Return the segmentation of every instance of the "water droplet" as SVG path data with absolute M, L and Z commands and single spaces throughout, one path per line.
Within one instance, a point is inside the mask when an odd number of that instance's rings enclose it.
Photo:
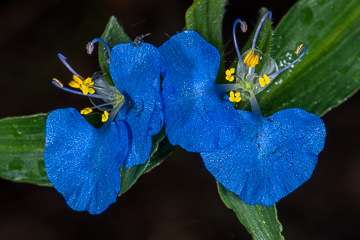
M 300 19 L 304 24 L 309 25 L 313 19 L 314 15 L 311 9 L 309 8 L 311 7 L 307 7 L 303 9 L 300 12 Z
M 315 22 L 317 23 L 315 24 L 317 28 L 321 29 L 325 27 L 325 25 L 323 21 L 317 21 L 319 22 Z
M 12 171 L 15 170 L 19 170 L 23 169 L 24 163 L 25 162 L 21 159 L 17 157 L 18 158 L 14 158 L 10 163 L 8 166 L 8 170 Z
M 342 74 L 346 74 L 348 70 L 348 67 L 346 66 L 344 67 L 343 67 L 339 69 L 338 68 L 338 72 Z
M 283 79 L 282 78 L 277 80 L 273 83 L 276 85 L 279 85 L 283 83 Z

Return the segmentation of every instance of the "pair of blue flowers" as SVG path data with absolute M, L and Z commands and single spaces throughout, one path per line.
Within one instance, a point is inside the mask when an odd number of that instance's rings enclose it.
M 252 52 L 248 51 L 243 61 L 239 53 L 239 62 L 236 72 L 230 69 L 226 79 L 237 81 L 227 84 L 216 84 L 215 80 L 218 73 L 220 56 L 216 48 L 207 42 L 195 31 L 185 31 L 172 37 L 159 48 L 143 42 L 120 44 L 108 51 L 110 58 L 110 73 L 115 86 L 109 85 L 101 73 L 95 73 L 92 78 L 83 78 L 68 65 L 64 56 L 58 55 L 74 75 L 74 79 L 69 85 L 82 91 L 65 88 L 59 80 L 54 80 L 55 85 L 65 90 L 83 95 L 88 95 L 94 107 L 82 110 L 81 114 L 88 114 L 95 108 L 103 112 L 102 119 L 104 123 L 101 128 L 93 128 L 78 111 L 72 108 L 56 110 L 49 114 L 46 127 L 45 155 L 44 155 L 47 174 L 52 184 L 63 196 L 69 206 L 75 210 L 99 214 L 115 201 L 121 189 L 119 169 L 123 166 L 127 169 L 136 165 L 145 163 L 149 157 L 152 143 L 151 137 L 160 131 L 164 121 L 167 136 L 173 145 L 179 145 L 189 151 L 200 153 L 207 168 L 222 185 L 239 196 L 245 202 L 252 205 L 259 204 L 270 206 L 305 182 L 311 175 L 317 161 L 317 156 L 323 148 L 325 136 L 325 126 L 320 118 L 301 109 L 286 109 L 264 119 L 256 103 L 255 94 L 279 73 L 277 66 L 270 62 L 263 72 L 255 71 L 255 65 L 264 58 L 254 47 Z M 252 104 L 252 112 L 235 109 L 232 102 L 238 102 L 241 97 L 249 100 Z M 89 46 L 90 53 L 95 42 L 105 43 L 100 39 L 95 39 Z M 160 75 L 163 75 L 162 92 L 160 88 Z M 245 81 L 249 82 L 248 89 L 244 88 Z

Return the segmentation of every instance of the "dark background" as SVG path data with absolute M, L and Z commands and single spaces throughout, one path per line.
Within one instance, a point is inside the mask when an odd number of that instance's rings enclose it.
M 199 155 L 176 149 L 174 154 L 152 172 L 141 177 L 134 187 L 101 215 L 95 216 L 71 210 L 59 194 L 52 188 L 38 187 L 33 185 L 0 180 L 0 239 L 152 239 L 156 240 L 205 239 L 251 239 L 232 211 L 225 207 L 218 196 L 214 179 L 205 169 Z M 71 106 L 80 109 L 89 105 L 88 99 L 62 92 L 51 85 L 51 78 L 57 77 L 65 82 L 72 76 L 56 57 L 58 52 L 62 52 L 81 75 L 90 76 L 99 69 L 96 56 L 86 55 L 85 44 L 93 38 L 100 36 L 110 16 L 115 15 L 131 38 L 144 33 L 153 33 L 145 40 L 159 47 L 170 36 L 183 29 L 185 11 L 191 4 L 192 0 L 142 0 L 72 1 L 68 0 L 8 1 L 2 0 L 0 4 L 0 81 L 0 117 L 27 115 Z M 319 155 L 319 162 L 311 179 L 300 188 L 277 204 L 280 220 L 283 225 L 285 239 L 306 239 L 310 240 L 335 239 L 353 239 L 360 235 L 359 207 L 360 193 L 360 148 L 358 143 L 360 115 L 360 95 L 356 94 L 344 104 L 328 113 L 323 119 L 327 127 L 326 149 Z M 265 6 L 273 11 L 275 25 L 295 1 L 282 0 L 264 1 L 232 1 L 228 5 L 224 23 L 224 41 L 228 46 L 226 54 L 234 54 L 231 39 L 231 31 L 233 20 L 239 17 L 248 22 L 249 32 L 239 37 L 240 46 L 247 40 L 257 18 L 259 8 Z

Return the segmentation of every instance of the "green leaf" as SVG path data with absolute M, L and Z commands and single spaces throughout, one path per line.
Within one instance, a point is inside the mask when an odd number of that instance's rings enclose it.
M 262 112 L 266 116 L 287 108 L 301 108 L 320 116 L 341 103 L 356 92 L 360 87 L 360 50 L 359 46 L 360 24 L 360 5 L 358 0 L 339 1 L 335 0 L 301 0 L 283 18 L 275 30 L 273 43 L 272 55 L 277 63 L 284 62 L 289 63 L 289 55 L 293 61 L 296 57 L 294 53 L 297 46 L 302 43 L 307 47 L 307 51 L 301 62 L 296 63 L 294 67 L 278 76 L 275 80 L 262 95 L 259 102 Z
M 40 114 L 31 116 L 0 119 L 0 177 L 14 181 L 31 183 L 46 186 L 51 186 L 51 184 L 47 178 L 43 159 L 44 151 L 45 127 L 47 114 Z
M 150 156 L 146 163 L 134 166 L 126 170 L 124 166 L 120 169 L 121 181 L 121 190 L 119 194 L 120 195 L 124 193 L 130 189 L 142 174 L 148 172 L 160 164 L 173 150 L 173 146 L 169 142 L 166 136 L 165 137 L 165 132 L 164 127 L 160 133 L 152 137 L 153 144 Z
M 240 200 L 237 195 L 229 191 L 220 184 L 218 182 L 218 190 L 220 194 L 222 200 L 228 208 L 232 209 L 236 214 L 239 220 L 245 227 L 255 240 L 274 240 L 285 239 L 281 234 L 282 230 L 282 226 L 277 217 L 277 211 L 275 205 L 269 207 L 265 207 L 261 205 L 257 205 L 253 206 L 247 204 Z
M 222 28 L 223 17 L 224 13 L 224 8 L 227 1 L 225 0 L 196 0 L 189 8 L 186 12 L 185 18 L 186 22 L 186 29 L 195 31 L 199 33 L 203 38 L 216 47 L 219 51 L 221 56 L 223 56 Z M 219 72 L 218 76 L 220 82 L 221 78 L 224 73 L 224 62 L 222 57 L 220 64 Z
M 125 32 L 118 22 L 116 18 L 117 17 L 112 16 L 108 22 L 104 31 L 101 37 L 107 43 L 111 50 L 115 45 L 122 43 L 126 43 L 131 42 L 130 38 Z M 99 60 L 99 64 L 104 74 L 105 79 L 110 83 L 113 85 L 112 80 L 110 76 L 109 69 L 109 65 L 110 61 L 108 53 L 106 47 L 101 44 L 99 47 L 98 54 Z

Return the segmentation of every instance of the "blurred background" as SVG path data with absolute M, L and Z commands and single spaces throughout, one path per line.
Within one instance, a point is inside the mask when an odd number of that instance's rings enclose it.
M 210 239 L 251 239 L 232 211 L 226 208 L 219 198 L 214 179 L 206 170 L 199 155 L 176 148 L 174 154 L 150 173 L 142 176 L 134 187 L 101 215 L 95 216 L 71 210 L 60 195 L 54 189 L 0 180 L 0 239 L 115 239 L 197 240 Z M 0 4 L 0 67 L 1 71 L 0 104 L 0 117 L 28 115 L 60 108 L 73 107 L 80 109 L 89 105 L 88 99 L 63 92 L 51 85 L 51 78 L 56 77 L 67 83 L 72 76 L 56 57 L 58 52 L 64 54 L 72 66 L 82 75 L 89 76 L 99 69 L 96 55 L 86 55 L 85 46 L 88 41 L 101 35 L 110 16 L 115 15 L 132 39 L 141 34 L 152 33 L 146 40 L 158 47 L 172 35 L 182 30 L 185 24 L 184 15 L 193 0 L 108 0 L 104 1 L 44 0 L 2 0 Z M 320 155 L 318 164 L 311 179 L 300 188 L 277 204 L 279 216 L 284 228 L 283 235 L 290 240 L 354 239 L 360 235 L 360 173 L 360 149 L 358 145 L 360 114 L 360 94 L 358 93 L 323 118 L 328 130 L 325 149 Z M 292 5 L 295 0 L 251 1 L 230 0 L 225 15 L 223 34 L 226 47 L 226 56 L 234 56 L 231 34 L 233 21 L 240 17 L 248 23 L 249 33 L 239 36 L 240 47 L 247 40 L 257 20 L 259 8 L 264 6 L 273 11 L 274 27 Z

